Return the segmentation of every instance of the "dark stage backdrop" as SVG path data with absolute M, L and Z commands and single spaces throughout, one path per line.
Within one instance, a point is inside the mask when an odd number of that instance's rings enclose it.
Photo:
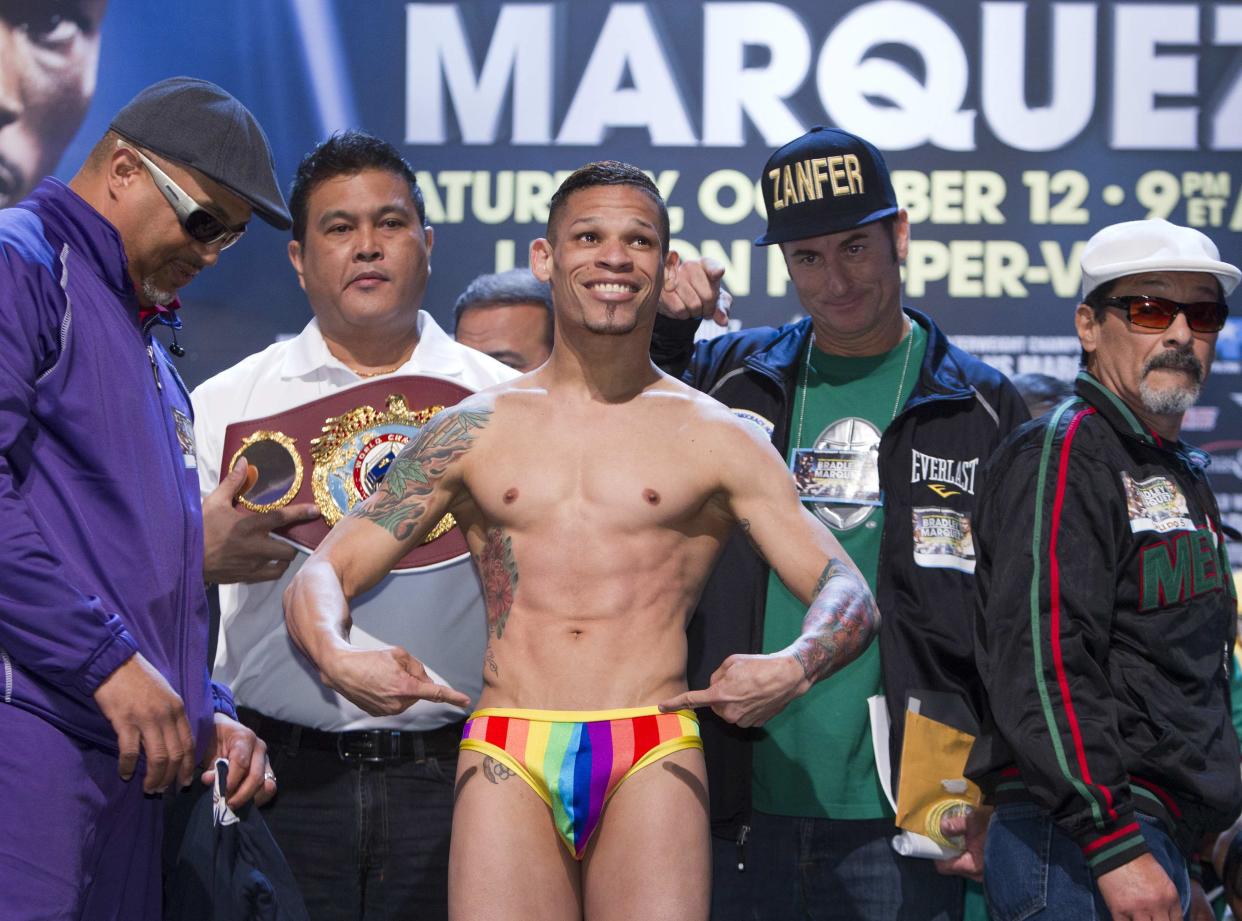
M 592 159 L 626 159 L 652 172 L 669 203 L 676 249 L 726 262 L 738 320 L 747 325 L 783 323 L 799 310 L 776 249 L 750 245 L 764 225 L 756 180 L 768 153 L 814 124 L 836 125 L 864 135 L 885 152 L 914 235 L 904 281 L 907 301 L 930 312 L 958 342 L 1008 373 L 1039 371 L 1072 378 L 1078 351 L 1071 324 L 1082 241 L 1105 223 L 1154 216 L 1203 228 L 1235 264 L 1242 252 L 1242 2 L 970 2 L 963 0 L 708 2 L 704 0 L 410 3 L 387 0 L 216 0 L 208 3 L 112 0 L 105 21 L 98 89 L 86 123 L 64 158 L 60 175 L 69 176 L 116 109 L 143 85 L 180 72 L 215 80 L 247 103 L 268 131 L 285 182 L 303 153 L 332 130 L 358 126 L 398 143 L 419 174 L 437 237 L 427 307 L 447 328 L 455 296 L 475 274 L 525 264 L 528 242 L 541 234 L 549 196 L 563 174 Z M 182 372 L 191 385 L 304 324 L 309 314 L 285 255 L 286 237 L 261 224 L 185 292 Z M 1217 366 L 1202 403 L 1189 414 L 1186 437 L 1213 452 L 1213 478 L 1227 519 L 1242 527 L 1242 321 L 1232 321 L 1220 337 Z

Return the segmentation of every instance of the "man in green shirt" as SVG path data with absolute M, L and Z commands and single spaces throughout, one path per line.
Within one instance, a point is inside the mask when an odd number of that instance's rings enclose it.
M 900 268 L 909 243 L 908 218 L 897 202 L 882 154 L 866 140 L 843 131 L 818 127 L 774 152 L 760 177 L 769 223 L 758 245 L 780 245 L 806 319 L 782 327 L 745 330 L 694 345 L 692 323 L 660 318 L 652 349 L 665 367 L 764 430 L 788 461 L 804 502 L 842 543 L 872 587 L 883 615 L 881 641 L 756 730 L 740 731 L 704 713 L 703 734 L 709 772 L 714 839 L 713 919 L 959 919 L 962 911 L 962 880 L 940 874 L 931 860 L 897 856 L 890 844 L 897 830 L 875 769 L 867 698 L 886 693 L 898 740 L 908 697 L 921 690 L 953 693 L 974 707 L 972 625 L 974 560 L 970 529 L 977 467 L 1010 430 L 1028 417 L 1022 399 L 1002 375 L 952 346 L 928 316 L 902 306 Z M 727 547 L 701 599 L 689 636 L 692 688 L 709 684 L 711 670 L 727 655 L 759 654 L 786 647 L 796 630 L 796 603 L 741 535 Z

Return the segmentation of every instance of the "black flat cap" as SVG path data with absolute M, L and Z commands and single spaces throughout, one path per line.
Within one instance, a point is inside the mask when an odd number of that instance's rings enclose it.
M 113 119 L 110 128 L 134 144 L 180 164 L 194 168 L 247 202 L 264 221 L 281 230 L 290 229 L 292 221 L 276 178 L 272 153 L 266 135 L 248 108 L 217 85 L 201 79 L 181 76 L 160 81 L 139 92 Z

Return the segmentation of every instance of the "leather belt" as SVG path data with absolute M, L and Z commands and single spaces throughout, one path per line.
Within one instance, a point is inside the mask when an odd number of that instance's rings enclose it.
M 465 720 L 427 731 L 404 731 L 380 729 L 328 732 L 281 721 L 245 707 L 237 707 L 239 719 L 258 734 L 270 746 L 283 746 L 294 750 L 307 749 L 334 752 L 344 763 L 397 763 L 410 760 L 421 762 L 429 756 L 456 756 Z

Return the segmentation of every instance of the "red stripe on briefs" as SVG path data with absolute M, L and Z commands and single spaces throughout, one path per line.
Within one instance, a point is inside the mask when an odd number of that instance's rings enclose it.
M 1093 407 L 1078 412 L 1068 426 L 1060 458 L 1051 529 L 1049 549 L 1050 565 L 1050 626 L 1053 660 L 1080 771 L 1083 781 L 1101 791 L 1104 797 L 1110 818 L 1116 819 L 1111 793 L 1107 787 L 1093 784 L 1088 766 L 1080 728 L 1071 698 L 1067 675 L 1064 666 L 1060 637 L 1061 606 L 1060 601 L 1060 572 L 1056 553 L 1061 516 L 1063 509 L 1072 442 L 1081 421 L 1085 416 L 1096 413 Z
M 1020 770 L 1016 767 L 1008 767 L 1010 768 L 1005 768 L 1000 771 L 1000 775 L 1005 778 L 1015 778 L 1020 777 Z
M 486 742 L 503 750 L 506 748 L 509 721 L 509 717 L 491 716 L 488 720 L 485 738 Z
M 1134 822 L 1110 834 L 1097 839 L 1090 844 L 1082 848 L 1083 855 L 1088 856 L 1095 851 L 1121 838 L 1140 832 L 1138 822 Z
M 660 742 L 659 726 L 655 715 L 646 715 L 633 718 L 634 734 L 634 747 L 633 756 L 635 763 Z

